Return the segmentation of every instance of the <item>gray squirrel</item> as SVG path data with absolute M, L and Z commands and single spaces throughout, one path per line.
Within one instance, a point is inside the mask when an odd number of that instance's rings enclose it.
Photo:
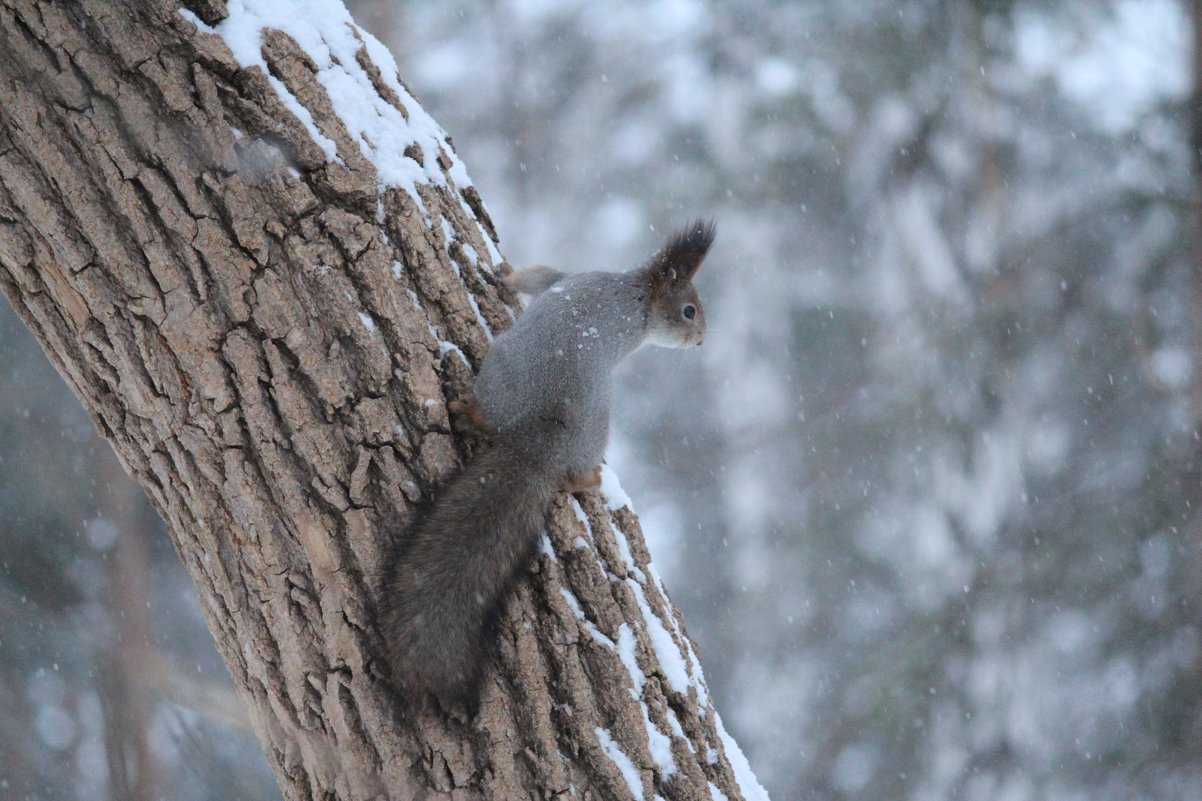
M 608 435 L 612 368 L 644 343 L 684 349 L 702 344 L 706 320 L 692 280 L 715 237 L 713 222 L 698 221 L 677 231 L 642 267 L 624 273 L 590 272 L 568 276 L 549 267 L 535 267 L 507 275 L 506 284 L 535 298 L 511 328 L 496 338 L 484 359 L 475 382 L 473 397 L 451 409 L 490 435 L 491 445 L 437 492 L 432 506 L 415 521 L 386 571 L 381 600 L 383 635 L 390 653 L 393 681 L 408 699 L 429 690 L 442 702 L 473 703 L 494 648 L 496 623 L 518 578 L 534 556 L 551 502 L 560 491 L 576 492 L 597 487 Z

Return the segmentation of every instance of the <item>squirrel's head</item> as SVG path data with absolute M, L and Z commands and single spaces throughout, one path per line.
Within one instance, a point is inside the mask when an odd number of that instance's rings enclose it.
M 690 225 L 677 231 L 662 250 L 656 253 L 642 269 L 647 277 L 649 292 L 645 342 L 671 348 L 687 348 L 702 344 L 705 333 L 705 315 L 692 280 L 705 257 L 715 237 L 716 229 L 712 221 L 697 220 Z

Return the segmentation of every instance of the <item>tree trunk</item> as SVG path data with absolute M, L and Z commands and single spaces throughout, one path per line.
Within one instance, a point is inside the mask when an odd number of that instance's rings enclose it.
M 391 538 L 414 508 L 466 455 L 449 426 L 445 400 L 466 392 L 491 334 L 508 326 L 515 302 L 496 281 L 496 232 L 449 143 L 400 82 L 388 53 L 353 26 L 340 5 L 308 4 L 305 19 L 274 12 L 270 3 L 192 0 L 182 13 L 172 3 L 144 0 L 0 1 L 0 280 L 8 297 L 163 518 L 199 592 L 209 625 L 288 798 L 705 798 L 762 793 L 720 725 L 679 615 L 664 594 L 633 513 L 598 494 L 556 502 L 544 547 L 506 612 L 499 669 L 487 679 L 480 711 L 470 722 L 429 710 L 406 722 L 396 721 L 368 596 Z

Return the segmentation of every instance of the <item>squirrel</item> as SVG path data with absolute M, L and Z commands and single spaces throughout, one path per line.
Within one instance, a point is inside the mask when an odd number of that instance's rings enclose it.
M 608 440 L 612 369 L 644 343 L 684 349 L 703 343 L 706 320 L 692 280 L 716 236 L 714 223 L 699 220 L 677 231 L 643 266 L 627 272 L 591 272 L 569 275 L 543 265 L 511 273 L 502 280 L 513 289 L 534 298 L 512 327 L 497 337 L 483 360 L 470 397 L 451 406 L 489 436 L 492 444 L 443 486 L 426 512 L 418 515 L 387 568 L 381 593 L 382 627 L 396 688 L 410 699 L 428 690 L 443 703 L 475 703 L 483 674 L 494 653 L 497 622 L 518 578 L 534 557 L 550 506 L 560 491 L 577 492 L 600 486 L 600 466 Z

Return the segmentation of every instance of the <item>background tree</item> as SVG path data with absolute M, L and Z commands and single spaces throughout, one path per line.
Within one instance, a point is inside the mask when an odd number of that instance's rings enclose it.
M 398 727 L 375 636 L 370 594 L 380 563 L 407 512 L 464 456 L 450 432 L 444 398 L 464 393 L 492 332 L 505 329 L 513 313 L 495 278 L 497 232 L 449 141 L 405 89 L 386 50 L 355 27 L 339 3 L 310 4 L 301 20 L 287 6 L 95 2 L 70 6 L 6 1 L 0 11 L 0 279 L 10 300 L 158 511 L 200 594 L 205 616 L 287 798 L 406 798 L 429 793 L 471 797 L 579 796 L 691 798 L 761 792 L 710 703 L 695 654 L 647 556 L 636 519 L 615 490 L 558 503 L 531 584 L 522 588 L 503 625 L 501 670 L 486 683 L 479 716 L 469 721 L 427 710 Z M 144 707 L 120 685 L 111 694 L 120 750 L 109 758 L 108 791 L 152 796 L 157 774 L 144 743 Z M 137 650 L 144 620 L 125 615 L 119 681 L 156 666 Z M 137 564 L 124 546 L 114 556 L 122 572 Z M 136 582 L 127 575 L 112 582 L 120 591 Z

